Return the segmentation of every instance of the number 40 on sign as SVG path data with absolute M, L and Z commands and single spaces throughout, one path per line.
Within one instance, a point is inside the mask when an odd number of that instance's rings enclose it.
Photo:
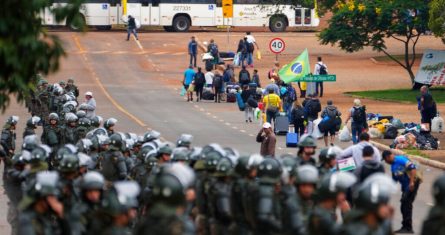
M 279 54 L 283 52 L 285 48 L 285 43 L 283 39 L 279 38 L 274 38 L 270 41 L 269 46 L 270 51 L 276 55 L 276 59 L 278 62 L 278 54 Z

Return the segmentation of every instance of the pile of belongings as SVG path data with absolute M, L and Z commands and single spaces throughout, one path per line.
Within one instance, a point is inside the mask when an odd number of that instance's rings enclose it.
M 438 147 L 438 142 L 436 138 L 429 133 L 427 132 L 418 132 L 415 130 L 408 130 L 410 131 L 406 131 L 403 135 L 398 136 L 394 141 L 394 143 L 390 146 L 391 148 L 402 149 L 411 149 L 413 148 L 423 150 L 437 150 L 439 146 Z

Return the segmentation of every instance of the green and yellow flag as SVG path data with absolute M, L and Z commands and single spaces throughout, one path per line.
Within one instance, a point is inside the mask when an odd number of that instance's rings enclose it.
M 281 69 L 280 69 L 278 74 L 279 74 L 280 79 L 286 83 L 294 82 L 298 81 L 303 78 L 310 73 L 310 70 L 309 57 L 307 49 L 305 49 L 299 56 L 290 63 L 286 65 Z

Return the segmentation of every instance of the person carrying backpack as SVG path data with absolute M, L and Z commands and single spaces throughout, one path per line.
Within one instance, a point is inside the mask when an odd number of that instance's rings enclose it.
M 295 102 L 294 100 L 293 106 L 291 112 L 291 121 L 290 123 L 294 125 L 295 131 L 299 137 L 303 135 L 305 130 L 305 123 L 306 119 L 305 116 L 304 109 L 298 101 L 297 99 Z
M 212 62 L 213 65 L 216 69 L 216 66 L 214 65 L 218 64 L 219 60 L 219 51 L 218 46 L 214 41 L 214 39 L 211 39 L 207 49 L 207 52 L 211 54 L 213 57 L 214 58 Z
M 243 65 L 242 68 L 239 73 L 239 83 L 242 88 L 245 85 L 249 85 L 249 84 L 251 81 L 250 74 L 248 70 L 247 71 L 246 66 Z
M 223 78 L 219 72 L 220 71 L 216 71 L 215 74 L 214 78 L 213 76 L 213 81 L 212 85 L 214 90 L 215 96 L 215 103 L 220 103 L 221 99 L 221 95 L 223 88 L 222 90 L 223 84 Z
M 354 106 L 350 109 L 348 118 L 346 119 L 345 124 L 346 126 L 350 119 L 352 119 L 351 129 L 352 135 L 352 140 L 354 144 L 356 144 L 358 139 L 358 137 L 362 132 L 365 128 L 367 130 L 366 107 L 361 105 L 361 101 L 359 99 L 355 99 L 354 102 Z
M 198 67 L 198 71 L 195 73 L 194 80 L 196 94 L 197 100 L 198 103 L 201 98 L 202 100 L 202 95 L 204 86 L 206 82 L 204 73 L 201 71 L 201 67 Z
M 284 86 L 286 88 L 286 92 L 283 97 L 283 103 L 284 109 L 290 120 L 290 114 L 292 107 L 293 102 L 296 100 L 297 100 L 297 95 L 295 90 L 291 83 L 287 84 L 283 84 L 283 88 Z
M 306 116 L 308 121 L 307 129 L 308 131 L 307 135 L 312 135 L 314 129 L 314 125 L 313 122 L 318 118 L 318 114 L 321 110 L 321 105 L 319 100 L 315 94 L 309 95 L 310 98 L 304 103 L 304 107 Z
M 314 71 L 314 75 L 327 75 L 328 73 L 328 69 L 326 64 L 324 64 L 321 57 L 318 57 L 318 61 L 315 66 Z M 319 97 L 323 97 L 323 82 L 316 82 L 316 93 Z
M 245 104 L 245 110 L 244 108 L 245 114 L 245 120 L 247 124 L 249 122 L 252 123 L 253 117 L 253 107 L 250 106 L 248 102 L 249 98 L 255 94 L 249 88 L 249 86 L 245 85 L 241 88 L 243 89 L 241 95 L 242 99 Z
M 325 108 L 322 112 L 321 116 L 323 120 L 327 120 L 327 129 L 324 130 L 324 138 L 325 146 L 328 147 L 328 134 L 330 137 L 330 143 L 333 144 L 335 139 L 336 129 L 336 119 L 341 116 L 341 112 L 339 111 L 338 111 L 337 107 L 333 105 L 333 101 L 332 100 L 328 100 L 327 102 L 327 106 Z
M 257 88 L 261 88 L 261 84 L 259 75 L 258 74 L 258 70 L 256 69 L 254 69 L 252 77 L 252 83 L 256 83 L 257 87 Z
M 258 44 L 257 44 L 255 39 L 251 33 L 252 32 L 246 32 L 245 40 L 246 42 L 248 54 L 247 55 L 247 64 L 248 66 L 253 67 L 253 53 L 255 49 L 255 45 L 258 50 L 259 50 L 259 48 Z

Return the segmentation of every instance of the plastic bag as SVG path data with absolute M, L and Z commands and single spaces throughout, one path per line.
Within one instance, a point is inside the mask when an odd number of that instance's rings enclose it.
M 323 137 L 323 132 L 322 134 L 318 127 L 318 126 L 322 120 L 321 117 L 320 119 L 314 120 L 313 123 L 313 130 L 312 135 L 315 139 L 319 139 Z
M 261 119 L 261 114 L 262 114 L 260 109 L 259 108 L 255 108 L 254 113 L 254 119 L 257 121 Z
M 139 29 L 141 26 L 141 24 L 139 20 L 137 19 L 135 19 L 135 24 L 137 29 Z
M 194 84 L 190 84 L 188 90 L 186 91 L 190 92 L 194 92 L 195 90 L 195 85 Z
M 260 60 L 262 59 L 261 53 L 258 49 L 257 54 L 257 59 Z
M 339 136 L 339 140 L 343 142 L 347 142 L 351 141 L 351 135 L 349 130 L 347 126 L 344 126 L 342 130 L 340 131 Z
M 236 53 L 234 57 L 233 64 L 235 66 L 239 66 L 240 64 L 240 53 Z
M 184 86 L 181 88 L 180 95 L 181 96 L 185 96 L 186 92 L 186 90 Z
M 443 128 L 444 130 L 444 121 L 442 117 L 438 116 L 436 116 L 436 117 L 432 119 L 432 122 L 431 131 L 435 133 L 440 133 L 444 131 Z

